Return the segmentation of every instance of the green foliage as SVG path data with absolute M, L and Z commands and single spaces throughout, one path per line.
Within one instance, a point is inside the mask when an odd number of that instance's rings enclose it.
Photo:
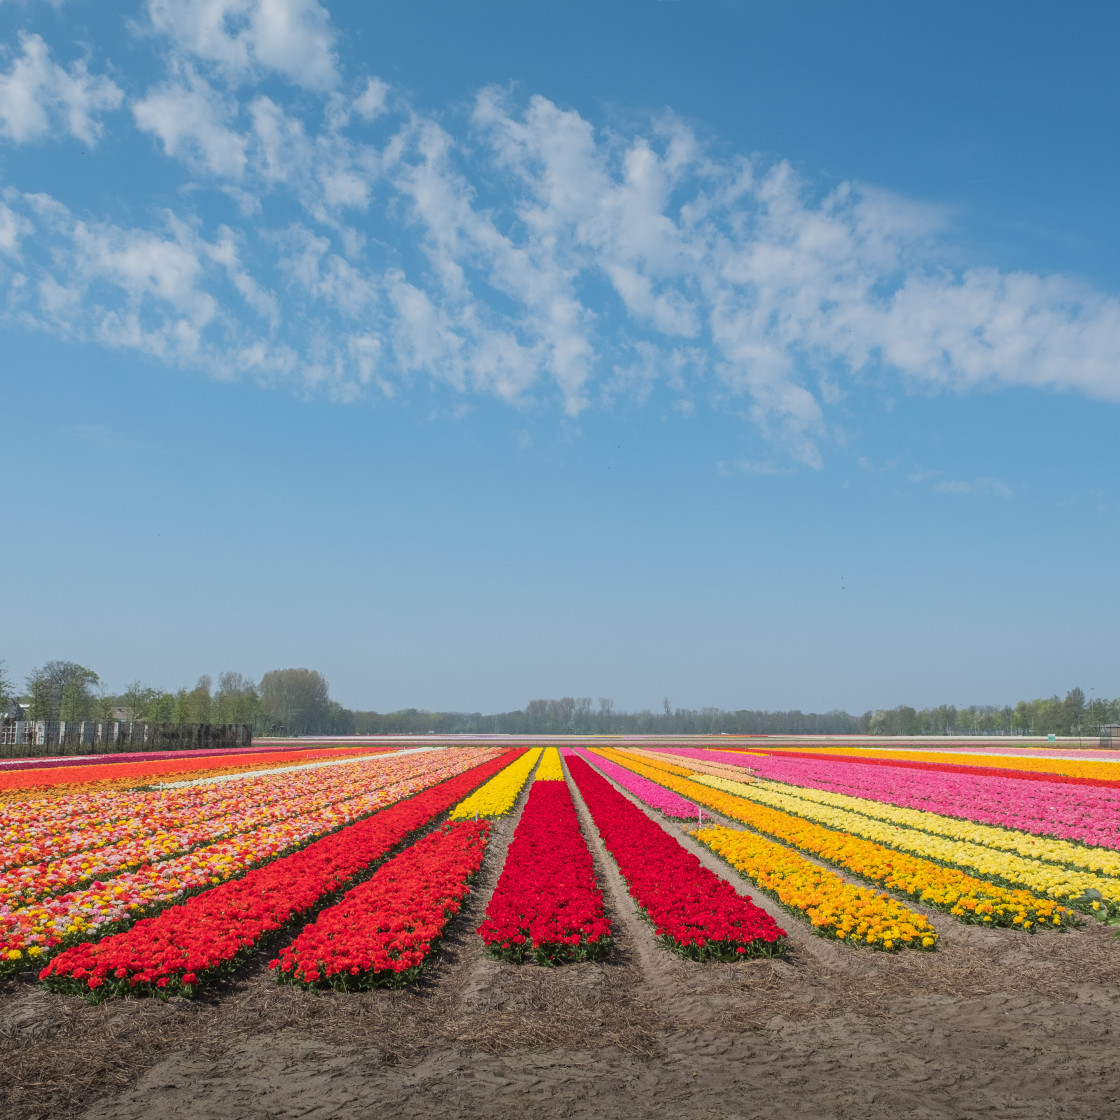
M 100 682 L 95 672 L 74 662 L 64 661 L 51 661 L 32 671 L 26 680 L 30 698 L 29 718 L 35 720 L 58 720 L 77 721 L 92 718 L 97 702 L 92 688 Z

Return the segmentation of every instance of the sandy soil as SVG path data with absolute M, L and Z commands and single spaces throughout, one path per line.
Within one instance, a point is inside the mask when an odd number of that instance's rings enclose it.
M 228 984 L 195 1001 L 124 1001 L 95 1006 L 42 991 L 32 980 L 10 981 L 0 993 L 0 1114 L 7 1120 L 87 1116 L 93 1120 L 405 1116 L 412 1117 L 656 1117 L 660 1120 L 749 1120 L 774 1117 L 839 1118 L 1106 1117 L 1120 1109 L 1120 1054 L 1114 1029 L 1120 992 L 1120 943 L 1102 926 L 1038 935 L 965 927 L 936 914 L 942 945 L 936 953 L 875 954 L 814 937 L 803 924 L 756 895 L 791 934 L 786 959 L 697 966 L 658 947 L 591 833 L 618 947 L 608 960 L 550 970 L 487 960 L 475 935 L 514 826 L 511 817 L 498 828 L 471 900 L 423 982 L 414 990 L 348 994 L 302 992 L 268 981 L 263 951 Z M 705 862 L 748 891 L 728 868 L 707 852 Z

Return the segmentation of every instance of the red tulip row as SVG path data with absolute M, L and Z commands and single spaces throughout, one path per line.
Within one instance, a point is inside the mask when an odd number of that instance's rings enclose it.
M 569 769 L 610 854 L 615 859 L 632 895 L 654 926 L 658 939 L 681 955 L 695 959 L 734 959 L 744 956 L 771 956 L 783 950 L 785 933 L 770 916 L 701 864 L 700 860 L 617 791 L 582 759 L 568 756 Z
M 507 854 L 506 861 L 479 932 L 491 956 L 518 962 L 528 958 L 549 966 L 563 961 L 595 959 L 611 949 L 611 925 L 604 912 L 602 895 L 594 873 L 591 855 L 580 830 L 572 798 L 566 782 L 536 781 L 532 789 Z
M 491 825 L 487 820 L 448 822 L 381 866 L 370 879 L 349 891 L 339 903 L 327 909 L 269 964 L 279 982 L 295 983 L 305 987 L 330 987 L 340 991 L 378 987 L 399 987 L 416 980 L 432 947 L 469 893 L 469 883 L 481 866 Z
M 39 975 L 53 989 L 97 996 L 135 992 L 192 994 L 196 988 L 232 971 L 265 939 L 316 906 L 323 896 L 335 892 L 402 841 L 518 757 L 523 750 L 513 750 L 314 842 L 305 848 L 195 896 L 98 943 L 85 942 L 60 953 Z

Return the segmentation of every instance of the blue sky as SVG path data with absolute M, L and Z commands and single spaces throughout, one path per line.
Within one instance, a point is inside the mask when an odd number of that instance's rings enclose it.
M 612 696 L 617 707 L 701 706 L 816 709 L 1007 701 L 1073 687 L 1120 694 L 1114 629 L 1120 520 L 1120 241 L 1115 6 L 818 4 L 708 2 L 331 4 L 312 0 L 156 0 L 120 5 L 0 0 L 0 358 L 8 528 L 0 575 L 5 603 L 1 654 L 17 679 L 48 657 L 81 660 L 117 689 L 134 677 L 171 689 L 225 669 L 320 668 L 340 701 L 355 707 L 511 709 L 538 695 Z

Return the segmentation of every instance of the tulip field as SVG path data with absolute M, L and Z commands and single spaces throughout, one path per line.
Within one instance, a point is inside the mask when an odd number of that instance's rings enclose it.
M 1120 925 L 1120 763 L 1106 759 L 814 745 L 589 739 L 560 742 L 461 742 L 337 745 L 7 767 L 0 777 L 0 982 L 34 988 L 48 1001 L 221 1000 L 264 986 L 346 1006 L 388 998 L 382 989 L 423 994 L 455 966 L 505 986 L 554 975 L 558 985 L 593 968 L 650 969 L 677 984 L 712 983 L 777 962 L 796 971 L 816 959 L 889 985 L 979 952 L 1019 952 L 1020 960 L 1066 958 L 1091 934 L 1096 953 L 1113 944 L 1112 924 Z

